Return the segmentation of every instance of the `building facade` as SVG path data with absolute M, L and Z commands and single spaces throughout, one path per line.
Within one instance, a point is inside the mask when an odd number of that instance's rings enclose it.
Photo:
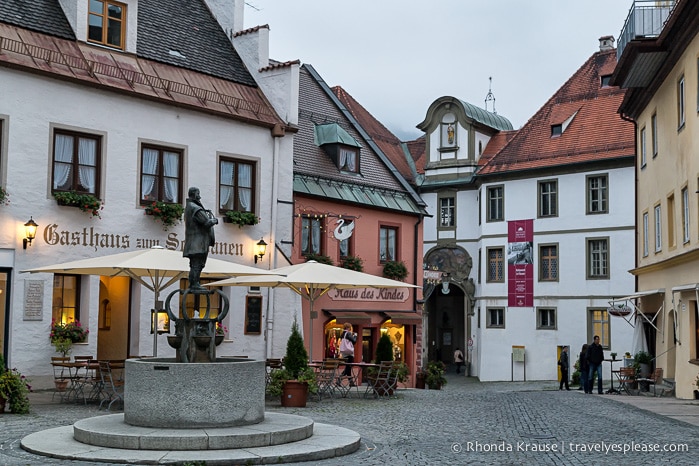
M 699 371 L 699 269 L 696 264 L 699 254 L 699 230 L 697 216 L 699 209 L 699 163 L 696 156 L 699 149 L 697 102 L 699 97 L 699 3 L 690 1 L 654 2 L 654 5 L 636 1 L 624 26 L 618 52 L 618 63 L 613 78 L 615 84 L 628 90 L 618 112 L 635 123 L 637 145 L 635 219 L 637 228 L 634 275 L 637 281 L 637 293 L 630 297 L 630 303 L 643 317 L 642 321 L 655 367 L 662 369 L 664 378 L 674 380 L 676 397 L 688 399 L 696 397 Z

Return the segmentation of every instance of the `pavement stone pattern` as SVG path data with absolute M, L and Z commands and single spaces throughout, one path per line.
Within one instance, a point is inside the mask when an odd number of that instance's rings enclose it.
M 311 400 L 306 408 L 281 408 L 278 401 L 267 401 L 266 410 L 306 416 L 317 422 L 339 425 L 357 432 L 362 436 L 360 449 L 352 455 L 314 462 L 317 466 L 336 465 L 457 465 L 468 464 L 491 465 L 654 465 L 662 462 L 678 465 L 699 465 L 699 402 L 675 403 L 695 424 L 659 414 L 658 401 L 649 400 L 649 408 L 657 412 L 640 409 L 644 397 L 628 397 L 621 395 L 586 395 L 577 390 L 559 391 L 557 382 L 483 382 L 449 373 L 447 385 L 440 390 L 401 390 L 391 399 L 346 398 Z M 47 393 L 32 394 L 32 413 L 24 416 L 0 415 L 0 465 L 70 464 L 79 466 L 93 463 L 60 460 L 31 454 L 20 449 L 20 439 L 29 433 L 72 423 L 80 419 L 106 413 L 91 405 L 59 404 Z M 656 447 L 676 451 L 651 451 Z

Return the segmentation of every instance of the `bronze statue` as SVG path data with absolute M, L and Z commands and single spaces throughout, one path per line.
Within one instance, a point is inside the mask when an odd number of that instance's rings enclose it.
M 204 208 L 201 203 L 200 190 L 195 187 L 189 187 L 188 196 L 184 213 L 185 223 L 185 236 L 183 256 L 188 257 L 190 262 L 189 281 L 189 289 L 194 291 L 198 290 L 203 291 L 207 289 L 200 285 L 200 275 L 205 265 L 209 250 L 215 243 L 214 225 L 218 224 L 218 220 L 211 211 Z

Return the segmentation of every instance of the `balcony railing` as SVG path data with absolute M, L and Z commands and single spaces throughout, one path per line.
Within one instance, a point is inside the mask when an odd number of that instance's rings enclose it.
M 662 1 L 652 0 L 635 0 L 632 5 L 625 23 L 621 31 L 617 46 L 617 60 L 619 60 L 627 44 L 632 40 L 636 39 L 657 37 L 661 32 L 668 17 L 675 6 L 676 0 L 666 0 Z

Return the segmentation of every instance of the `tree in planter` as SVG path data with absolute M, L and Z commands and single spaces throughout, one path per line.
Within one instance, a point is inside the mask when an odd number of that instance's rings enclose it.
M 637 376 L 643 378 L 650 376 L 650 366 L 652 362 L 652 357 L 649 352 L 643 351 L 638 351 L 634 356 L 634 362 L 633 367 L 636 368 Z
M 376 351 L 376 362 L 379 363 L 383 361 L 393 361 L 394 357 L 393 348 L 393 344 L 388 333 L 383 333 L 379 340 L 377 344 Z
M 383 271 L 383 275 L 387 278 L 395 280 L 402 281 L 407 277 L 408 273 L 407 266 L 401 261 L 387 261 L 384 265 Z
M 341 267 L 351 270 L 357 271 L 359 272 L 363 272 L 363 261 L 360 257 L 354 256 L 344 256 L 341 261 Z
M 274 396 L 278 396 L 282 395 L 285 383 L 288 381 L 295 380 L 301 382 L 306 382 L 308 386 L 308 392 L 312 393 L 316 393 L 318 389 L 315 374 L 312 369 L 308 367 L 308 354 L 305 348 L 303 340 L 298 328 L 296 317 L 292 323 L 291 333 L 287 342 L 286 354 L 284 358 L 284 368 L 272 372 L 271 376 L 271 380 L 267 387 L 267 394 Z
M 439 361 L 432 361 L 427 364 L 425 372 L 425 381 L 428 385 L 430 389 L 439 389 L 443 386 L 447 384 L 447 380 L 444 375 L 446 371 L 446 367 L 443 362 Z

